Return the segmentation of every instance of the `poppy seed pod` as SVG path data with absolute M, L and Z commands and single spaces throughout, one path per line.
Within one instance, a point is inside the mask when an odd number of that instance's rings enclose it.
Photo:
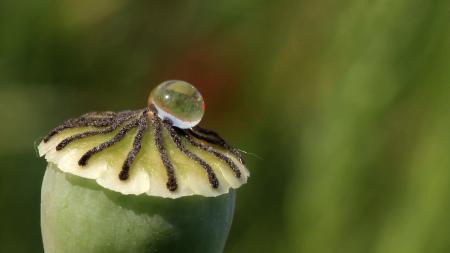
M 235 190 L 247 181 L 249 173 L 239 152 L 216 133 L 195 125 L 202 119 L 204 108 L 203 99 L 196 89 L 188 83 L 180 81 L 167 81 L 157 87 L 150 97 L 148 107 L 140 110 L 116 112 L 91 112 L 65 122 L 50 132 L 38 146 L 39 154 L 45 157 L 48 163 L 42 186 L 41 199 L 41 224 L 45 253 L 102 253 L 129 252 L 133 253 L 156 252 L 222 252 L 232 223 L 235 200 Z

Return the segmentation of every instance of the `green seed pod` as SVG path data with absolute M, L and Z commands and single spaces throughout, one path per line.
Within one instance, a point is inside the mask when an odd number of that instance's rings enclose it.
M 164 114 L 151 101 L 147 108 L 134 111 L 89 113 L 77 118 L 68 120 L 50 132 L 38 146 L 40 155 L 45 157 L 48 163 L 42 186 L 41 201 L 41 224 L 45 253 L 97 253 L 106 252 L 111 253 L 128 252 L 132 253 L 163 252 L 222 252 L 231 226 L 235 201 L 235 189 L 246 182 L 249 174 L 238 151 L 230 146 L 216 133 L 196 126 L 183 129 L 183 120 L 169 112 L 182 110 L 170 106 L 190 106 L 185 102 L 193 100 L 185 95 L 195 96 L 196 103 L 203 103 L 195 88 L 189 89 L 189 93 L 179 93 L 174 97 L 170 97 L 178 89 L 172 87 L 169 93 L 165 95 L 161 87 L 166 88 L 168 81 L 159 86 L 158 95 L 170 101 L 166 106 L 161 98 L 159 103 L 164 106 Z M 182 82 L 184 92 L 188 83 Z M 197 106 L 190 108 L 205 108 Z

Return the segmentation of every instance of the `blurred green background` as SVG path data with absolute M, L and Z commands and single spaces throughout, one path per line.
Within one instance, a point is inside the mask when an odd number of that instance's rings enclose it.
M 44 160 L 37 157 L 33 143 L 64 120 L 92 110 L 119 110 L 144 107 L 148 94 L 155 85 L 167 79 L 183 79 L 196 85 L 205 97 L 207 109 L 202 125 L 217 130 L 234 145 L 259 156 L 247 155 L 248 165 L 252 173 L 249 183 L 239 190 L 237 209 L 226 252 L 389 253 L 450 252 L 450 0 L 348 0 L 340 1 L 290 0 L 272 1 L 264 0 L 192 1 L 70 0 L 59 1 L 41 0 L 0 0 L 0 7 L 0 191 L 0 252 L 42 252 L 39 223 L 40 186 L 45 166 Z

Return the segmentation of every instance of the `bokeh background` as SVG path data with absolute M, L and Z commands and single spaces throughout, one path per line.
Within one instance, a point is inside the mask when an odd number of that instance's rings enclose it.
M 145 106 L 148 93 L 157 84 L 168 79 L 182 79 L 195 84 L 206 98 L 207 110 L 202 125 L 217 130 L 233 144 L 250 153 L 247 158 L 252 175 L 250 182 L 239 190 L 236 214 L 226 252 L 389 253 L 450 252 L 450 1 L 446 0 L 298 0 L 157 1 L 131 0 L 63 0 L 0 0 L 0 252 L 42 252 L 39 222 L 39 194 L 45 163 L 35 152 L 34 143 L 62 120 L 93 110 L 120 110 Z

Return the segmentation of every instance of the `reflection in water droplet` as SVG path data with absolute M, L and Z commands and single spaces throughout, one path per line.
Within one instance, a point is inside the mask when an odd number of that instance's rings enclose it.
M 151 93 L 149 97 L 149 104 L 153 103 L 158 112 L 158 116 L 162 119 L 167 119 L 171 120 L 174 126 L 184 129 L 193 127 L 199 123 L 203 116 L 205 107 L 203 99 L 199 91 L 192 85 L 184 81 L 173 80 L 169 81 L 166 81 L 157 86 Z

